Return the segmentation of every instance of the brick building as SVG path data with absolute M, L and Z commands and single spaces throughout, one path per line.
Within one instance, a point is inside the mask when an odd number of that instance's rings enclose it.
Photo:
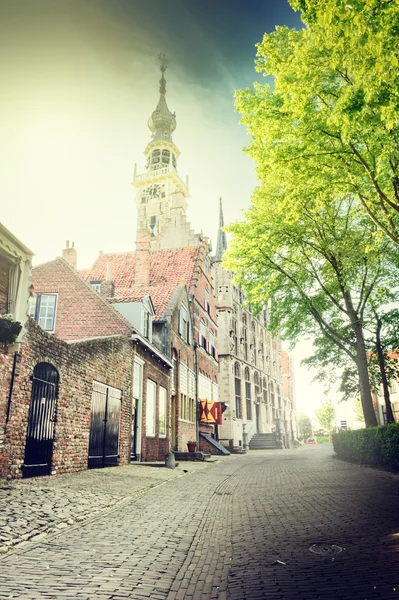
M 27 319 L 24 334 L 16 346 L 2 345 L 0 351 L 0 475 L 8 477 L 31 476 L 67 472 L 110 465 L 126 464 L 131 460 L 163 460 L 170 447 L 171 424 L 169 383 L 172 364 L 157 348 L 100 295 L 79 276 L 72 265 L 76 265 L 76 252 L 73 246 L 63 253 L 71 264 L 60 258 L 33 269 L 34 296 L 30 290 L 29 314 L 32 318 Z M 28 307 L 28 291 L 25 295 L 25 320 Z

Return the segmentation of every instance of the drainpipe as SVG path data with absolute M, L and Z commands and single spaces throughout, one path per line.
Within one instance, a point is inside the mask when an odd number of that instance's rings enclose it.
M 195 340 L 193 345 L 194 351 L 194 360 L 195 382 L 195 388 L 196 410 L 196 430 L 197 450 L 199 451 L 200 447 L 199 434 L 199 410 L 198 387 L 198 357 L 197 353 L 198 349 L 198 344 Z
M 6 420 L 6 424 L 9 421 L 11 408 L 14 385 L 16 372 L 16 368 L 19 356 L 18 352 L 14 352 L 13 365 L 11 378 L 9 394 L 7 407 Z

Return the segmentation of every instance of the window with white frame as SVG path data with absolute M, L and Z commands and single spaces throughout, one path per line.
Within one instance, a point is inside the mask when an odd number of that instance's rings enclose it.
M 151 341 L 151 316 L 148 310 L 144 307 L 143 316 L 143 336 Z
M 190 331 L 189 314 L 187 309 L 185 305 L 181 304 L 179 315 L 179 333 L 185 342 L 190 343 Z
M 156 408 L 156 383 L 149 379 L 148 378 L 146 388 L 147 393 L 146 396 L 146 435 L 151 437 L 155 436 L 155 430 Z
M 135 400 L 142 401 L 143 374 L 143 364 L 136 360 L 134 360 L 133 383 L 133 396 Z
M 167 391 L 165 387 L 160 386 L 159 391 L 159 437 L 166 437 L 166 429 L 167 407 Z
M 183 420 L 187 420 L 187 395 L 182 393 L 180 395 L 180 419 Z
M 29 314 L 39 325 L 44 331 L 53 332 L 55 329 L 55 322 L 57 303 L 57 298 L 58 294 L 39 294 L 32 301 L 29 308 Z
M 212 358 L 216 358 L 215 341 L 215 337 L 213 332 L 211 330 L 209 333 L 209 353 L 214 357 Z

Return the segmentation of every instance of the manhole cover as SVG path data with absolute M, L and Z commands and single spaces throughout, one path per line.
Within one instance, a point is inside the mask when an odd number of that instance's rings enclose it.
M 323 555 L 327 555 L 336 554 L 342 552 L 343 548 L 333 544 L 319 543 L 315 543 L 310 546 L 309 551 L 316 554 Z

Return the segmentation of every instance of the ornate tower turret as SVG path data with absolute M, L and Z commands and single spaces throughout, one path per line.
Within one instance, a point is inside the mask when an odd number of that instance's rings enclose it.
M 144 152 L 147 159 L 146 167 L 147 171 L 143 174 L 137 174 L 136 166 L 133 179 L 133 186 L 137 188 L 136 200 L 138 215 L 138 230 L 149 229 L 151 236 L 151 249 L 171 248 L 176 247 L 198 245 L 198 238 L 191 230 L 186 218 L 188 191 L 188 182 L 184 183 L 180 178 L 177 172 L 177 160 L 180 154 L 179 150 L 172 140 L 172 135 L 176 128 L 176 115 L 169 110 L 166 100 L 166 84 L 165 73 L 168 64 L 165 55 L 159 55 L 161 75 L 159 91 L 160 95 L 156 108 L 152 113 L 147 124 L 152 134 L 152 139 L 147 146 Z

